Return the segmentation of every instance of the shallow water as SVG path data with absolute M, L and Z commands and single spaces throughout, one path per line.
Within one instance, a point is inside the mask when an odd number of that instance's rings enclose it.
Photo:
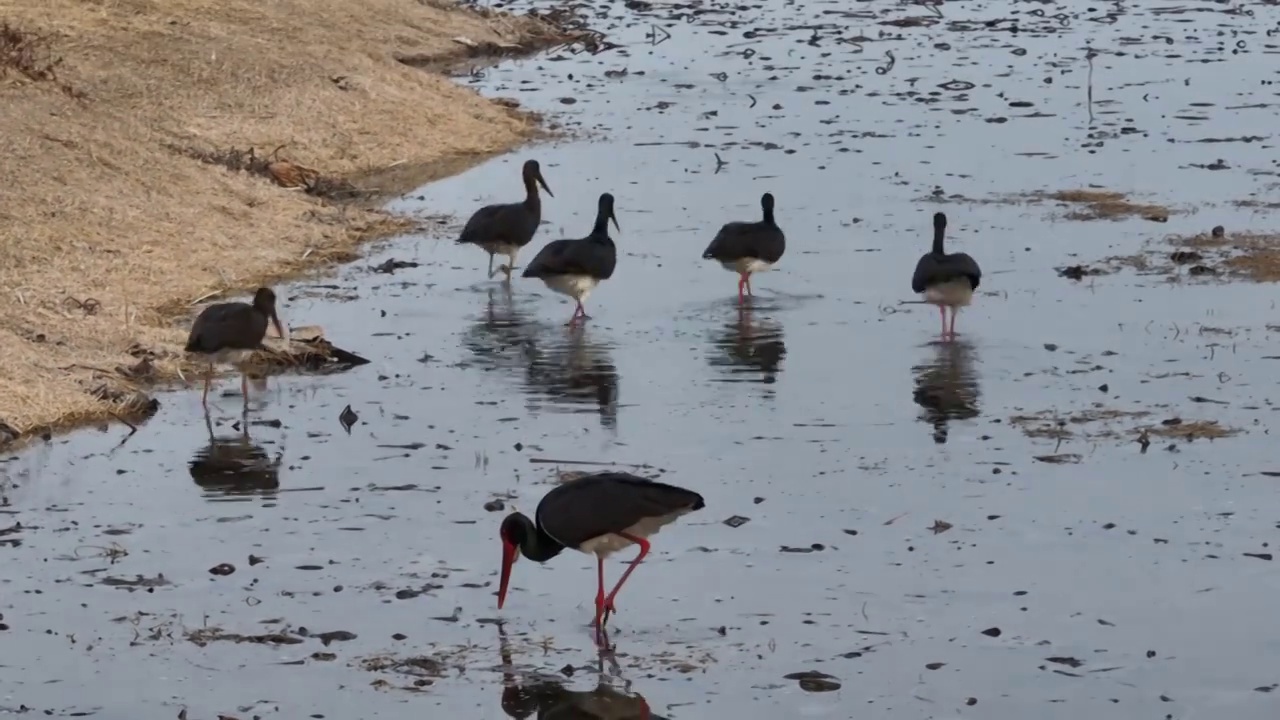
M 1268 218 L 1230 203 L 1274 191 L 1272 80 L 1280 7 L 1193 2 L 1138 12 L 1124 3 L 945 3 L 940 25 L 900 28 L 876 22 L 934 16 L 921 5 L 771 2 L 761 6 L 707 6 L 690 20 L 600 3 L 591 22 L 625 47 L 595 56 L 562 54 L 504 65 L 473 81 L 483 92 L 516 98 L 596 137 L 528 148 L 397 201 L 407 212 L 465 215 L 480 204 L 519 197 L 518 164 L 537 156 L 554 193 L 526 262 L 548 239 L 586 235 L 599 191 L 617 195 L 619 271 L 591 297 L 586 328 L 565 329 L 571 306 L 535 281 L 486 281 L 484 253 L 424 234 L 394 242 L 339 274 L 283 289 L 291 322 L 322 324 L 332 340 L 375 361 L 343 376 L 271 378 L 254 400 L 245 437 L 233 378 L 207 430 L 195 391 L 164 396 L 162 413 L 121 446 L 123 428 L 76 433 L 9 460 L 0 538 L 0 709 L 139 718 L 249 716 L 386 717 L 427 710 L 458 718 L 527 717 L 610 702 L 616 717 L 639 717 L 637 694 L 660 717 L 1272 718 L 1279 642 L 1265 630 L 1279 584 L 1269 559 L 1280 522 L 1268 424 L 1272 408 L 1271 287 L 1241 283 L 1175 283 L 1129 271 L 1072 283 L 1054 268 L 1131 252 L 1165 233 L 1268 228 Z M 506 609 L 493 607 L 500 553 L 493 499 L 530 513 L 559 472 L 597 469 L 577 462 L 611 463 L 699 490 L 708 507 L 665 530 L 619 600 L 614 657 L 598 658 L 588 629 L 594 578 L 585 555 L 518 565 Z M 911 301 L 908 279 L 937 209 L 949 213 L 951 247 L 974 254 L 986 272 L 974 306 L 960 314 L 956 344 L 938 344 L 936 313 Z M 734 277 L 698 256 L 723 221 L 755 218 L 761 192 L 773 191 L 790 249 L 745 311 L 737 307 Z M 1092 184 L 1191 211 L 1168 221 L 1064 221 L 1055 205 L 934 201 L 934 187 L 972 199 Z M 1174 418 L 1217 421 L 1242 433 L 1214 441 L 1153 439 L 1141 453 L 1135 428 Z M 1064 442 L 1027 438 L 1010 417 L 1055 412 L 1076 435 Z M 835 676 L 839 691 L 810 694 L 785 675 L 810 670 Z M 1078 426 L 1067 419 L 1094 406 L 1152 414 Z M 217 636 L 298 630 L 294 644 L 235 643 Z M 368 271 L 391 256 L 423 264 L 388 276 Z M 1088 118 L 1086 43 L 1100 53 L 1093 61 L 1093 125 Z M 347 404 L 360 418 L 347 434 L 337 417 Z M 1034 457 L 1077 453 L 1079 463 L 1051 464 Z M 938 89 L 952 80 L 976 84 L 966 92 Z M 1192 169 L 1223 158 L 1229 170 Z M 654 25 L 672 37 L 651 45 Z

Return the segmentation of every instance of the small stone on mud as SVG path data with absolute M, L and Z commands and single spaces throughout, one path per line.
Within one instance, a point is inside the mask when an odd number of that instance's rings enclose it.
M 505 502 L 501 499 L 495 499 L 484 504 L 483 507 L 487 512 L 495 512 L 505 510 Z
M 248 559 L 248 564 L 251 566 L 255 566 L 264 562 L 265 562 L 265 559 L 251 554 Z
M 405 640 L 408 636 L 402 633 L 396 633 L 392 635 L 392 639 L 399 641 Z
M 966 698 L 965 705 L 972 706 L 977 704 L 977 699 L 973 697 Z
M 995 638 L 1001 636 L 1002 632 L 1000 628 L 996 627 L 991 627 L 980 632 L 984 635 Z
M 926 668 L 930 670 L 937 670 L 945 666 L 946 663 L 940 662 L 930 662 L 925 665 Z
M 927 529 L 931 531 L 936 535 L 951 529 L 954 526 L 950 523 L 942 520 L 935 520 L 933 524 Z
M 1273 555 L 1270 553 L 1249 553 L 1245 552 L 1243 556 L 1269 561 L 1273 560 Z
M 347 631 L 337 630 L 314 634 L 312 637 L 321 641 L 323 645 L 327 646 L 334 642 L 343 642 L 353 640 L 357 638 L 357 634 Z
M 336 659 L 336 654 L 328 652 L 323 652 L 319 651 L 312 654 L 310 657 L 315 660 L 320 661 L 332 661 Z
M 724 524 L 732 528 L 737 528 L 745 524 L 751 520 L 745 516 L 733 515 L 722 522 Z
M 229 575 L 235 572 L 235 567 L 229 563 L 221 563 L 209 569 L 209 572 L 214 575 L 225 576 Z
M 857 530 L 855 529 L 844 529 L 843 532 L 848 535 L 855 536 L 859 534 Z

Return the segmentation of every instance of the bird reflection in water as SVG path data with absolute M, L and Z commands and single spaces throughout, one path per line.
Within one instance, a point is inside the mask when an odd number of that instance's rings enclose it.
M 586 692 L 566 689 L 557 676 L 545 673 L 519 671 L 513 663 L 510 645 L 505 633 L 499 626 L 503 673 L 502 710 L 508 717 L 521 719 L 534 717 L 540 720 L 667 720 L 664 716 L 652 712 L 645 698 L 639 694 L 620 691 L 606 683 L 602 667 L 595 688 Z
M 569 328 L 557 328 L 550 333 L 554 340 L 544 344 L 529 365 L 526 375 L 526 387 L 533 396 L 541 395 L 551 399 L 554 408 L 557 404 L 573 412 L 581 412 L 581 408 L 593 405 L 600 416 L 601 425 L 607 429 L 616 429 L 618 411 L 619 379 L 617 370 L 608 347 L 590 340 L 592 329 L 580 324 Z
M 939 444 L 946 443 L 948 435 L 948 425 L 951 421 L 972 419 L 978 416 L 980 391 L 974 366 L 974 353 L 972 344 L 958 339 L 951 342 L 931 344 L 935 354 L 931 361 L 911 369 L 915 377 L 913 399 L 924 410 L 920 419 L 932 425 L 934 441 Z
M 602 426 L 608 429 L 617 428 L 619 374 L 607 346 L 590 340 L 591 330 L 580 325 L 568 328 L 558 324 L 545 324 L 532 319 L 531 311 L 519 306 L 509 290 L 490 290 L 486 310 L 479 321 L 473 324 L 465 336 L 463 343 L 481 365 L 488 369 L 518 371 L 522 389 L 535 400 L 547 399 L 549 408 L 580 412 L 585 408 L 600 414 Z
M 510 287 L 505 285 L 502 289 L 488 288 L 486 306 L 478 321 L 472 324 L 464 336 L 463 344 L 485 369 L 523 370 L 531 360 L 536 347 L 535 326 L 531 321 L 531 309 L 517 305 Z
M 206 496 L 222 499 L 257 496 L 274 499 L 279 488 L 279 467 L 282 461 L 282 454 L 273 458 L 249 437 L 247 418 L 241 418 L 239 434 L 215 437 L 211 419 L 206 415 L 205 419 L 209 437 L 208 444 L 198 450 L 189 462 L 189 470 L 192 480 L 205 491 Z
M 747 305 L 738 308 L 736 319 L 714 334 L 708 357 L 709 363 L 725 373 L 725 377 L 719 378 L 719 382 L 756 382 L 768 385 L 776 383 L 786 351 L 782 324 L 774 319 L 755 316 L 753 308 Z

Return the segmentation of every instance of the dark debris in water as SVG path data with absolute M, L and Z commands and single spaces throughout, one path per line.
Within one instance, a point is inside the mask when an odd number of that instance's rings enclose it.
M 829 692 L 839 690 L 842 686 L 838 679 L 831 675 L 818 671 L 803 671 L 786 674 L 783 679 L 796 680 L 800 688 L 807 692 Z

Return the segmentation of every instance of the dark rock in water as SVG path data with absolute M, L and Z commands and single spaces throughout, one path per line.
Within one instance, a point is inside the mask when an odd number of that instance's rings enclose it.
M 828 692 L 838 690 L 843 686 L 835 677 L 818 671 L 803 671 L 785 675 L 784 679 L 797 680 L 801 689 L 807 692 Z

